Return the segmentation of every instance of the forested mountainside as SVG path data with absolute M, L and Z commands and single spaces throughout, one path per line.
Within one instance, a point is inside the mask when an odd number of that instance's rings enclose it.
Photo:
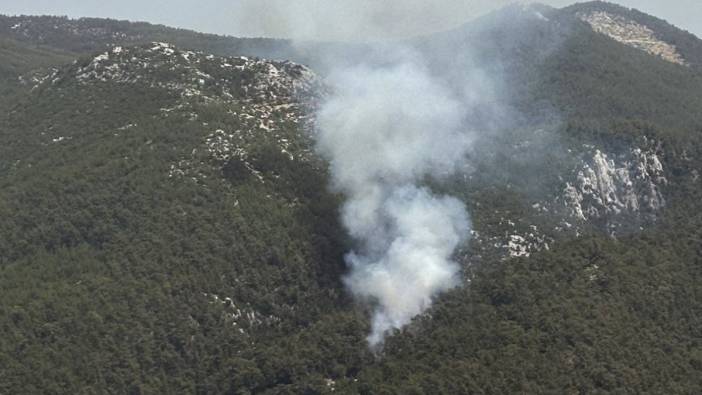
M 511 7 L 456 30 L 412 42 L 439 74 L 450 51 L 468 48 L 484 66 L 498 72 L 505 85 L 497 98 L 509 114 L 490 125 L 467 169 L 448 181 L 428 180 L 431 188 L 458 196 L 469 206 L 475 228 L 470 242 L 458 254 L 466 283 L 438 299 L 434 307 L 388 341 L 379 355 L 367 348 L 368 311 L 349 297 L 341 280 L 350 243 L 338 220 L 341 197 L 330 191 L 327 164 L 314 153 L 314 110 L 327 92 L 320 65 L 246 57 L 285 42 L 223 38 L 151 25 L 93 19 L 75 21 L 51 17 L 0 17 L 0 90 L 0 299 L 0 393 L 500 393 L 697 392 L 702 386 L 702 234 L 700 169 L 702 84 L 700 40 L 650 16 L 600 1 L 557 10 L 544 6 Z M 650 46 L 633 45 L 621 37 L 644 37 Z M 341 52 L 364 50 L 328 44 L 318 47 Z M 308 53 L 287 52 L 292 60 L 314 59 Z

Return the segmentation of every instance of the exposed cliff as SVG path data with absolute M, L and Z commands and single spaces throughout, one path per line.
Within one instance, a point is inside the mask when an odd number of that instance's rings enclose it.
M 640 218 L 653 218 L 667 204 L 661 189 L 668 183 L 659 154 L 656 150 L 644 150 L 640 148 L 632 148 L 628 154 L 618 156 L 606 154 L 595 148 L 592 157 L 583 164 L 574 181 L 568 183 L 564 191 L 565 205 L 572 216 L 580 221 L 603 220 L 614 229 L 623 215 L 628 215 Z

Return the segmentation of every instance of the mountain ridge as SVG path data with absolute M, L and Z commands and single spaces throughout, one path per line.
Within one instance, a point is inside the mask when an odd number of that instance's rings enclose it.
M 702 121 L 693 111 L 702 101 L 697 69 L 672 63 L 597 33 L 571 11 L 558 20 L 558 10 L 538 9 L 548 21 L 515 8 L 508 26 L 496 24 L 431 37 L 416 44 L 440 76 L 442 48 L 472 48 L 488 68 L 510 83 L 496 98 L 508 111 L 480 137 L 467 167 L 448 180 L 427 180 L 427 188 L 455 196 L 469 207 L 474 225 L 472 241 L 455 255 L 462 268 L 462 286 L 437 299 L 433 308 L 389 338 L 381 354 L 367 349 L 368 307 L 353 301 L 343 285 L 344 255 L 352 244 L 337 218 L 342 197 L 329 188 L 328 164 L 314 153 L 314 110 L 327 92 L 322 73 L 297 63 L 212 53 L 206 48 L 234 49 L 219 39 L 195 49 L 196 37 L 125 45 L 97 40 L 74 45 L 96 49 L 71 55 L 55 49 L 11 70 L 0 86 L 10 92 L 0 114 L 0 270 L 1 293 L 0 392 L 239 393 L 440 393 L 647 392 L 689 393 L 702 386 L 701 257 L 702 246 L 699 173 L 702 169 Z M 37 50 L 39 42 L 12 40 L 12 53 Z M 363 50 L 331 47 L 340 54 Z

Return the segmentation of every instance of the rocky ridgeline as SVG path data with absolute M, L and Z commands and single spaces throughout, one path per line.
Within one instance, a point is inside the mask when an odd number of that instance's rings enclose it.
M 136 84 L 171 90 L 185 97 L 196 97 L 204 101 L 213 100 L 227 101 L 234 100 L 252 103 L 267 104 L 271 106 L 296 103 L 298 99 L 314 97 L 318 83 L 314 74 L 304 66 L 288 62 L 279 62 L 243 57 L 219 57 L 191 51 L 182 51 L 167 43 L 154 43 L 150 45 L 126 48 L 118 46 L 98 55 L 86 62 L 78 62 L 70 69 L 51 80 L 55 84 L 66 78 L 75 78 L 83 84 L 110 82 L 126 84 Z
M 589 24 L 595 31 L 606 35 L 615 40 L 626 45 L 642 50 L 670 62 L 682 65 L 686 65 L 687 63 L 675 46 L 661 40 L 657 38 L 654 31 L 649 28 L 634 21 L 621 16 L 602 11 L 578 14 L 578 17 Z
M 639 148 L 633 148 L 629 154 L 616 160 L 599 150 L 595 150 L 591 160 L 587 161 L 577 173 L 577 177 L 573 183 L 568 183 L 565 189 L 565 204 L 571 215 L 581 221 L 588 221 L 598 219 L 606 219 L 610 222 L 615 221 L 620 215 L 653 216 L 666 205 L 661 189 L 667 182 L 662 163 L 658 154 L 654 151 L 645 151 Z
M 209 127 L 207 122 L 199 120 L 202 106 L 217 105 L 231 120 L 210 131 L 203 139 L 201 147 L 193 147 L 192 155 L 172 164 L 169 177 L 185 177 L 197 181 L 198 177 L 207 177 L 202 164 L 213 163 L 220 167 L 233 158 L 241 159 L 255 176 L 259 173 L 247 162 L 249 147 L 262 141 L 274 142 L 291 160 L 307 157 L 310 152 L 300 142 L 306 139 L 298 133 L 311 130 L 314 108 L 324 91 L 322 83 L 308 67 L 286 61 L 281 62 L 247 57 L 221 57 L 198 52 L 181 50 L 168 43 L 153 43 L 148 45 L 132 47 L 116 46 L 95 56 L 77 61 L 69 67 L 51 72 L 42 76 L 28 76 L 21 79 L 26 85 L 33 85 L 32 89 L 59 89 L 77 84 L 85 89 L 106 84 L 131 85 L 168 91 L 176 99 L 175 104 L 161 110 L 161 117 L 182 117 L 191 122 L 200 122 L 203 128 Z

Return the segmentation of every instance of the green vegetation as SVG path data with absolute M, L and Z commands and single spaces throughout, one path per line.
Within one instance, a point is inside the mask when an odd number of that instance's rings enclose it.
M 660 143 L 665 154 L 667 210 L 645 228 L 614 239 L 592 226 L 579 239 L 563 233 L 549 248 L 528 258 L 506 259 L 494 251 L 474 248 L 460 254 L 468 285 L 442 296 L 431 311 L 391 338 L 378 356 L 368 350 L 365 340 L 369 325 L 367 311 L 348 296 L 342 284 L 343 254 L 351 247 L 337 219 L 341 197 L 329 191 L 326 165 L 316 158 L 301 156 L 312 144 L 296 122 L 279 120 L 280 134 L 291 140 L 292 160 L 270 133 L 254 133 L 241 144 L 248 155 L 217 160 L 206 152 L 205 140 L 215 131 L 257 130 L 238 117 L 247 93 L 228 101 L 183 98 L 178 92 L 149 84 L 123 84 L 112 81 L 81 84 L 73 75 L 93 57 L 60 68 L 63 78 L 56 83 L 17 85 L 17 77 L 45 67 L 71 63 L 72 56 L 110 43 L 102 39 L 68 44 L 70 37 L 58 35 L 40 43 L 0 40 L 0 86 L 4 93 L 0 111 L 0 393 L 230 393 L 234 394 L 325 393 L 397 394 L 444 393 L 696 393 L 702 384 L 702 190 L 694 172 L 701 167 L 702 78 L 697 70 L 674 65 L 622 46 L 576 26 L 566 40 L 546 51 L 519 50 L 509 31 L 482 36 L 487 59 L 509 59 L 500 66 L 514 83 L 522 81 L 510 103 L 528 116 L 528 122 L 495 140 L 499 148 L 532 133 L 533 125 L 548 121 L 558 147 L 594 144 L 614 150 L 642 142 L 644 136 Z M 503 235 L 502 217 L 548 229 L 560 220 L 532 209 L 532 201 L 554 197 L 575 161 L 548 143 L 536 152 L 548 155 L 539 162 L 532 152 L 505 149 L 478 163 L 474 179 L 433 184 L 469 202 L 475 226 L 480 233 Z M 192 40 L 185 47 L 212 50 L 223 42 L 208 36 L 125 22 L 82 20 L 78 28 L 103 26 L 109 34 L 126 26 L 150 41 L 159 30 L 164 41 Z M 179 82 L 183 75 L 153 68 L 144 79 Z M 197 172 L 175 176 L 170 170 L 184 161 L 193 162 Z M 538 118 L 545 102 L 553 112 Z M 220 87 L 206 86 L 202 90 L 213 95 Z M 220 81 L 222 70 L 206 70 Z M 250 82 L 232 77 L 232 85 Z
M 55 49 L 30 46 L 8 39 L 0 39 L 0 55 L 3 60 L 0 66 L 0 79 L 4 80 L 14 78 L 30 70 L 36 69 L 69 62 L 76 58 L 74 54 L 61 51 Z

